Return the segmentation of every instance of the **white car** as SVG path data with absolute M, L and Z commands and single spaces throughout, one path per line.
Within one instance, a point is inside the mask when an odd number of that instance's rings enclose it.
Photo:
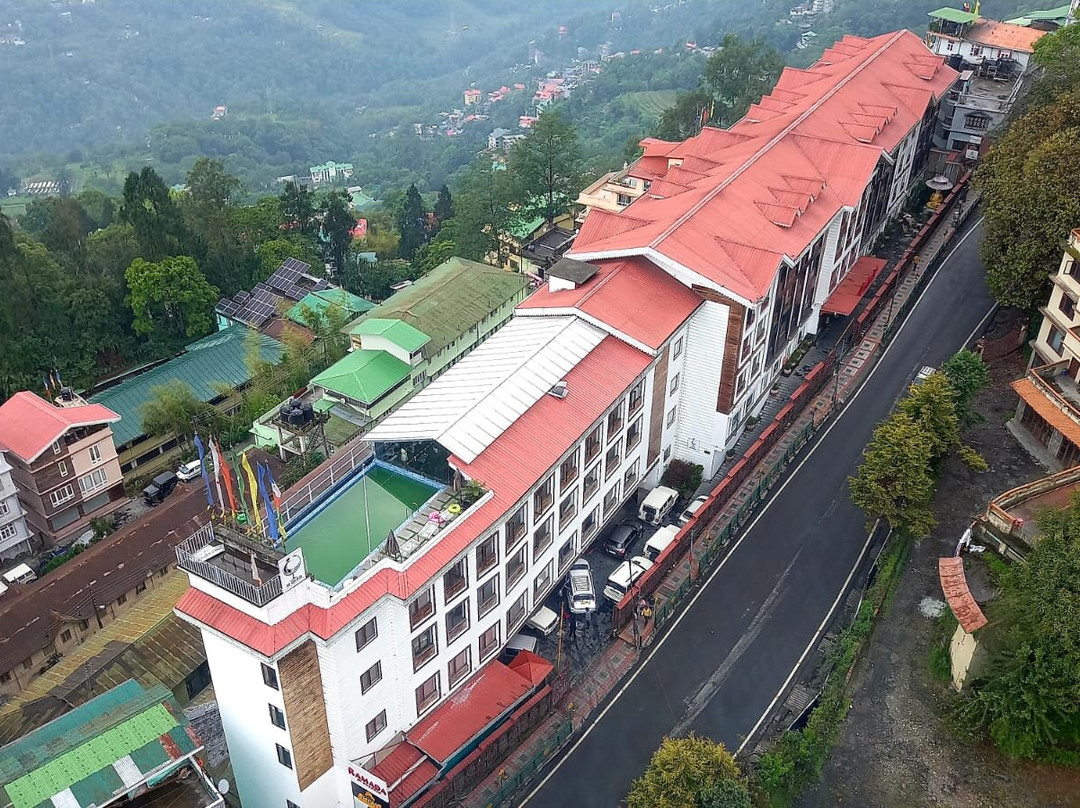
M 610 574 L 603 592 L 604 597 L 616 604 L 620 602 L 636 581 L 649 569 L 654 565 L 650 560 L 642 556 L 635 556 L 621 564 Z
M 177 469 L 176 474 L 178 479 L 185 482 L 194 480 L 200 477 L 202 472 L 200 460 L 196 459 L 183 464 Z
M 914 384 L 920 384 L 937 372 L 937 369 L 932 366 L 922 366 L 915 377 Z
M 702 506 L 708 498 L 705 494 L 695 498 L 682 513 L 679 518 L 678 522 L 680 526 L 688 523 L 693 516 Z
M 590 564 L 586 559 L 580 559 L 571 566 L 568 574 L 567 589 L 567 598 L 569 611 L 574 614 L 585 614 L 596 610 L 596 598 Z

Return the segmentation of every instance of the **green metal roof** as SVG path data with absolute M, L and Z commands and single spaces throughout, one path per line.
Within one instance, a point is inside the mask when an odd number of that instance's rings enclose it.
M 381 336 L 411 354 L 422 347 L 430 341 L 430 337 L 407 323 L 397 320 L 378 318 L 365 318 L 349 328 L 349 333 L 360 336 Z
M 409 286 L 399 291 L 346 327 L 349 333 L 366 319 L 402 320 L 432 338 L 424 347 L 424 355 L 430 358 L 458 339 L 505 303 L 522 299 L 529 281 L 527 276 L 460 258 L 454 256 Z
M 370 405 L 410 375 L 411 366 L 384 351 L 357 350 L 350 353 L 315 377 L 310 384 Z
M 144 688 L 133 680 L 129 680 L 0 750 L 0 786 L 14 808 L 28 808 L 51 803 L 51 797 L 69 789 L 79 805 L 86 806 L 105 803 L 126 786 L 115 764 L 119 762 L 130 775 L 132 764 L 144 776 L 172 760 L 179 760 L 197 749 L 196 743 L 186 731 L 187 723 L 168 690 L 161 686 Z
M 121 420 L 113 425 L 114 440 L 118 447 L 143 435 L 141 407 L 152 397 L 152 388 L 176 380 L 186 383 L 200 401 L 207 402 L 217 398 L 219 394 L 215 387 L 220 385 L 237 386 L 248 382 L 251 376 L 245 361 L 247 335 L 253 332 L 245 326 L 237 324 L 188 345 L 183 354 L 89 397 L 90 402 L 103 404 L 122 416 Z M 259 334 L 260 354 L 264 361 L 275 362 L 280 359 L 283 349 L 278 341 L 264 334 Z
M 524 240 L 530 238 L 535 231 L 545 223 L 546 219 L 543 217 L 538 217 L 531 220 L 521 221 L 516 221 L 509 226 L 509 233 L 519 240 Z
M 956 23 L 966 23 L 973 22 L 979 19 L 979 15 L 954 8 L 948 7 L 944 7 L 934 11 L 928 12 L 928 16 Z
M 309 309 L 317 314 L 324 314 L 333 305 L 338 306 L 347 317 L 354 317 L 373 309 L 376 304 L 342 289 L 327 289 L 307 294 L 286 313 L 289 319 L 305 327 L 310 325 L 304 315 L 304 308 Z
M 1044 10 L 1039 10 L 1026 12 L 1023 16 L 1006 21 L 1007 23 L 1024 26 L 1030 26 L 1033 21 L 1049 21 L 1064 25 L 1070 16 L 1071 6 L 1067 4 L 1056 8 Z

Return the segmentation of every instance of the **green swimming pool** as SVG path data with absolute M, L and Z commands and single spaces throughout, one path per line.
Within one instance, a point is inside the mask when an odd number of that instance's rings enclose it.
M 286 544 L 288 551 L 302 548 L 307 570 L 323 583 L 335 586 L 387 538 L 388 533 L 409 519 L 439 488 L 377 465 L 351 481 L 290 532 Z

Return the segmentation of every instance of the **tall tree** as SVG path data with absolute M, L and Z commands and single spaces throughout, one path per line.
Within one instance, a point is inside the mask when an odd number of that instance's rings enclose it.
M 686 738 L 664 738 L 659 749 L 655 752 L 645 772 L 634 782 L 626 799 L 628 808 L 750 808 L 751 804 L 747 784 L 734 760 L 721 743 L 692 734 Z
M 411 261 L 419 250 L 427 241 L 428 234 L 427 211 L 415 183 L 410 185 L 401 201 L 396 213 L 396 224 L 400 235 L 399 250 L 400 257 Z
M 980 249 L 987 271 L 987 279 L 991 292 L 1000 303 L 1030 310 L 1046 301 L 1051 268 L 1059 262 L 1063 245 L 1071 228 L 1080 220 L 1080 185 L 1075 179 L 1080 173 L 1080 92 L 1079 88 L 1061 96 L 1052 103 L 1029 112 L 1014 122 L 985 158 L 976 175 L 976 181 L 983 194 L 982 208 L 985 215 L 985 236 Z
M 956 410 L 955 392 L 944 373 L 937 372 L 932 374 L 921 383 L 911 387 L 907 396 L 900 402 L 899 411 L 907 416 L 924 431 L 931 451 L 932 460 L 938 460 L 960 443 L 959 434 L 959 421 Z
M 151 387 L 150 397 L 141 407 L 142 430 L 148 435 L 174 435 L 182 444 L 187 445 L 195 431 L 195 419 L 213 417 L 213 408 L 196 397 L 188 384 L 180 380 L 174 379 L 164 384 Z
M 218 297 L 218 290 L 209 284 L 192 258 L 184 256 L 166 258 L 158 262 L 150 262 L 140 258 L 135 259 L 128 268 L 125 275 L 129 290 L 128 301 L 134 316 L 133 327 L 138 334 L 158 333 L 162 336 L 176 338 L 190 338 L 210 332 L 212 324 L 212 312 Z
M 709 113 L 714 103 L 711 95 L 706 89 L 699 88 L 690 91 L 677 93 L 675 104 L 663 111 L 656 130 L 656 136 L 662 139 L 672 141 L 681 141 L 698 133 L 703 125 L 708 122 Z
M 279 197 L 281 212 L 287 225 L 298 230 L 302 234 L 306 235 L 314 231 L 315 206 L 312 192 L 301 184 L 287 180 Z
M 452 196 L 448 187 L 445 183 L 440 189 L 433 211 L 437 220 L 440 224 L 448 220 L 453 217 L 454 213 Z
M 340 272 L 344 269 L 353 237 L 353 231 L 357 224 L 357 218 L 352 214 L 345 195 L 334 190 L 327 198 L 323 206 L 323 215 L 321 225 L 321 231 L 324 239 L 328 246 L 329 253 L 337 271 Z
M 784 66 L 782 55 L 761 39 L 744 40 L 734 33 L 727 33 L 724 37 L 718 50 L 707 61 L 702 82 L 716 102 L 715 110 L 710 109 L 710 122 L 725 129 L 745 114 L 751 104 L 756 103 L 773 88 Z
M 185 178 L 188 197 L 197 207 L 210 211 L 220 212 L 234 202 L 241 188 L 240 180 L 227 172 L 223 161 L 206 157 L 200 157 L 195 162 Z
M 151 167 L 145 166 L 137 173 L 131 172 L 125 180 L 120 215 L 122 220 L 132 225 L 144 258 L 150 261 L 155 261 L 174 254 L 190 241 L 178 208 L 161 178 Z
M 456 199 L 456 214 L 444 227 L 441 233 L 454 243 L 454 254 L 475 261 L 491 260 L 498 265 L 504 261 L 507 248 L 509 229 L 513 221 L 512 202 L 514 189 L 507 171 L 496 169 L 487 155 L 475 159 L 463 177 Z
M 583 173 L 577 134 L 572 125 L 557 110 L 546 110 L 538 119 L 526 137 L 514 144 L 509 154 L 508 171 L 516 186 L 516 200 L 520 215 L 527 218 L 542 217 L 550 224 L 574 201 L 582 185 Z
M 954 393 L 957 413 L 962 427 L 979 421 L 979 417 L 971 405 L 975 395 L 990 384 L 990 370 L 979 354 L 965 348 L 956 353 L 942 365 L 942 371 L 949 381 Z
M 1041 37 L 1035 44 L 1033 59 L 1044 72 L 1031 90 L 1031 103 L 1047 103 L 1064 93 L 1080 87 L 1080 28 L 1073 24 Z
M 897 412 L 878 426 L 864 452 L 864 460 L 854 477 L 849 478 L 852 501 L 862 509 L 869 519 L 883 518 L 896 530 L 918 538 L 924 536 L 936 522 L 931 507 L 935 481 L 931 471 L 931 445 L 924 430 L 908 415 Z

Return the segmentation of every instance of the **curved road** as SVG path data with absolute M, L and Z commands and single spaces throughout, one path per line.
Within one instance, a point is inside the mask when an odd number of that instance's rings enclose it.
M 736 750 L 768 710 L 831 611 L 846 590 L 868 544 L 863 513 L 850 502 L 845 479 L 854 471 L 875 425 L 888 414 L 921 365 L 939 365 L 963 345 L 993 308 L 978 253 L 979 221 L 967 227 L 871 375 L 764 508 L 726 558 L 667 631 L 649 651 L 646 658 L 567 753 L 556 761 L 521 805 L 530 808 L 559 808 L 571 803 L 582 808 L 612 808 L 618 805 L 666 733 L 691 730 L 723 741 L 729 749 Z

